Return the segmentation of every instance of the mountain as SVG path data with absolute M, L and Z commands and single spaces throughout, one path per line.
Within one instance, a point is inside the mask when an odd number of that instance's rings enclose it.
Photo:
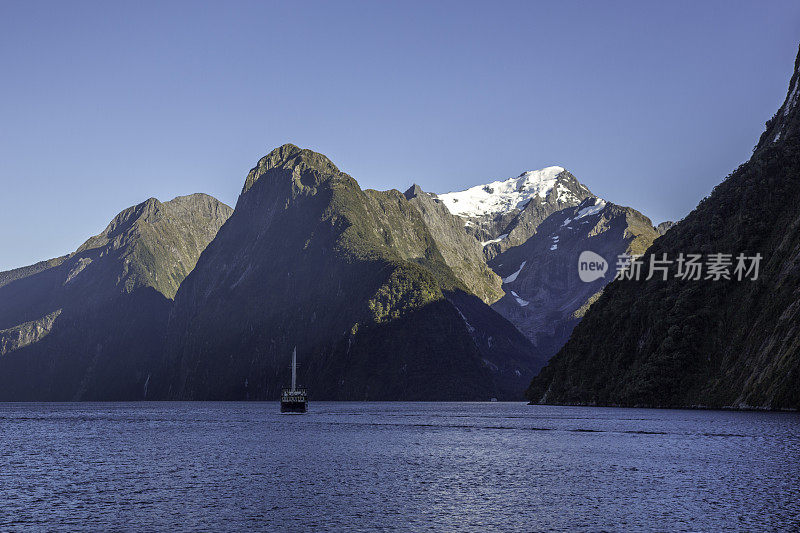
M 310 387 L 314 399 L 363 400 L 410 400 L 515 398 L 543 363 L 528 340 L 473 293 L 470 287 L 486 296 L 497 285 L 489 271 L 468 262 L 476 253 L 444 223 L 431 230 L 424 220 L 428 201 L 413 190 L 406 196 L 397 191 L 364 190 L 323 155 L 286 144 L 263 157 L 248 175 L 233 214 L 204 252 L 176 294 L 167 343 L 169 377 L 165 394 L 172 398 L 199 399 L 276 398 L 289 380 L 289 357 L 296 344 L 300 363 L 299 380 Z M 457 245 L 443 251 L 442 243 L 452 240 Z
M 27 267 L 0 273 L 0 400 L 53 400 L 132 399 L 145 397 L 150 375 L 159 365 L 171 302 L 184 278 L 193 268 L 199 256 L 231 213 L 231 209 L 210 196 L 197 194 L 162 203 L 153 198 L 125 210 L 116 216 L 102 233 L 89 239 L 74 253 Z
M 527 389 L 532 402 L 686 407 L 690 406 L 786 409 L 800 408 L 800 182 L 800 112 L 797 105 L 800 92 L 800 58 L 799 54 L 785 102 L 767 125 L 749 161 L 730 174 L 696 209 L 655 242 L 643 259 L 646 266 L 651 257 L 673 259 L 667 281 L 658 275 L 649 280 L 622 280 L 611 283 L 576 328 L 570 340 Z M 710 254 L 731 254 L 731 280 L 717 279 L 686 280 L 677 278 L 677 256 L 702 253 L 707 263 Z M 757 277 L 753 274 L 738 281 L 734 266 L 740 253 L 746 258 L 762 256 Z
M 488 304 L 494 303 L 504 295 L 501 278 L 486 264 L 483 252 L 483 246 L 471 235 L 466 232 L 462 218 L 451 214 L 445 205 L 434 194 L 426 193 L 418 185 L 414 185 L 403 194 L 411 204 L 418 209 L 444 260 L 459 280 L 472 292 Z
M 618 257 L 623 254 L 642 254 L 659 235 L 648 218 L 632 208 L 619 206 L 595 197 L 589 197 L 577 206 L 560 210 L 547 217 L 536 229 L 536 233 L 520 246 L 510 248 L 490 261 L 490 266 L 503 277 L 505 296 L 493 305 L 494 309 L 513 323 L 532 341 L 538 352 L 549 358 L 555 354 L 566 342 L 575 326 L 614 275 Z M 588 250 L 600 255 L 610 267 L 606 276 L 588 282 L 582 281 L 579 276 L 578 265 L 581 254 Z
M 487 303 L 516 326 L 534 345 L 539 353 L 548 359 L 561 348 L 584 313 L 614 274 L 584 284 L 578 276 L 578 256 L 585 250 L 595 251 L 614 267 L 619 254 L 642 254 L 660 234 L 649 219 L 634 209 L 609 203 L 595 195 L 570 172 L 559 166 L 552 166 L 540 170 L 523 172 L 518 177 L 472 187 L 466 190 L 431 196 L 459 219 L 466 232 L 483 247 L 484 256 L 492 270 L 501 277 L 502 297 Z
M 562 209 L 576 206 L 586 199 L 593 196 L 587 187 L 582 184 L 570 173 L 560 166 L 552 166 L 540 170 L 524 172 L 518 177 L 477 186 L 461 191 L 437 195 L 451 213 L 462 218 L 468 232 L 481 241 L 486 257 L 490 259 L 509 248 L 523 244 L 537 231 L 537 227 L 549 216 Z

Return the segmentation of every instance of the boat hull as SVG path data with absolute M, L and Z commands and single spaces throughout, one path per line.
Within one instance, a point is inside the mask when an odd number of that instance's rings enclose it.
M 281 401 L 281 413 L 307 413 L 307 401 Z
M 281 396 L 281 413 L 305 413 L 307 410 L 308 396 L 306 388 L 293 388 L 291 389 L 283 389 Z

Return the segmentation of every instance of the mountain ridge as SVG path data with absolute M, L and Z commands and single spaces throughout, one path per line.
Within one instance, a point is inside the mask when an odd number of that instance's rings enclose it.
M 208 195 L 194 194 L 162 203 L 152 198 L 122 211 L 112 219 L 103 232 L 87 239 L 74 253 L 0 274 L 0 400 L 19 400 L 141 399 L 149 373 L 158 366 L 161 355 L 161 343 L 173 296 L 186 273 L 192 269 L 199 254 L 232 210 Z
M 547 358 L 554 355 L 566 341 L 573 329 L 613 276 L 613 270 L 620 255 L 642 254 L 659 235 L 649 219 L 634 209 L 617 205 L 591 196 L 574 207 L 555 212 L 539 224 L 535 234 L 522 245 L 508 249 L 491 260 L 488 264 L 503 278 L 506 295 L 492 306 L 519 328 Z M 585 251 L 591 251 L 603 257 L 610 267 L 606 275 L 591 282 L 585 282 L 580 279 L 578 269 L 579 256 Z
M 490 199 L 499 209 L 471 220 L 451 213 L 442 197 L 413 185 L 405 192 L 363 189 L 324 155 L 286 143 L 260 158 L 247 174 L 234 210 L 201 193 L 161 202 L 153 197 L 119 212 L 101 233 L 87 239 L 74 253 L 0 274 L 0 294 L 18 299 L 17 308 L 0 306 L 0 365 L 13 365 L 17 374 L 30 372 L 20 357 L 31 353 L 50 383 L 37 385 L 53 398 L 250 399 L 275 397 L 285 379 L 283 361 L 296 343 L 306 364 L 301 374 L 323 399 L 515 399 L 595 297 L 582 287 L 549 316 L 546 328 L 563 330 L 544 341 L 525 326 L 535 305 L 520 313 L 521 301 L 542 303 L 529 289 L 539 261 L 529 256 L 512 281 L 501 262 L 533 250 L 545 268 L 560 252 L 539 233 L 554 223 L 560 229 L 574 218 L 581 230 L 561 242 L 563 249 L 600 238 L 613 251 L 634 242 L 629 213 L 599 198 L 561 166 L 526 172 L 505 182 L 507 200 Z M 43 353 L 69 353 L 75 363 L 68 369 Z M 119 362 L 100 370 L 112 348 L 120 353 Z M 53 373 L 72 374 L 68 384 L 58 385 Z M 90 343 L 104 347 L 88 356 Z M 12 388 L 18 397 L 35 393 Z M 502 230 L 508 234 L 482 243 Z M 99 375 L 110 383 L 101 387 Z

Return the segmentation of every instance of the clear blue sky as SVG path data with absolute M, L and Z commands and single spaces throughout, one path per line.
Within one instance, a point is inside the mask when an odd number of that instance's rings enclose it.
M 182 194 L 205 191 L 234 206 L 248 169 L 271 148 L 289 142 L 324 153 L 365 188 L 406 188 L 415 181 L 429 191 L 445 192 L 551 165 L 565 166 L 596 193 L 613 202 L 637 208 L 656 221 L 681 218 L 726 175 L 749 156 L 765 123 L 784 100 L 800 36 L 800 1 L 611 2 L 281 2 L 36 2 L 0 0 L 0 271 L 70 252 L 88 237 L 101 231 L 116 213 L 153 195 L 163 201 Z

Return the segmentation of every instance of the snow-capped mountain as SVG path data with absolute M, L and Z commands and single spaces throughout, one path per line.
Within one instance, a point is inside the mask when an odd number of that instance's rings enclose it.
M 485 256 L 490 259 L 508 248 L 520 245 L 532 236 L 541 222 L 556 211 L 577 205 L 587 198 L 594 196 L 588 188 L 577 180 L 570 172 L 559 166 L 552 166 L 537 170 L 525 172 L 516 177 L 475 186 L 465 190 L 437 195 L 451 213 L 463 218 L 467 232 L 475 236 L 484 247 Z
M 538 170 L 525 172 L 514 178 L 480 185 L 461 191 L 442 194 L 435 198 L 464 222 L 465 231 L 477 240 L 490 267 L 501 278 L 504 295 L 500 300 L 491 303 L 493 308 L 509 320 L 532 341 L 542 355 L 549 358 L 561 347 L 582 315 L 614 274 L 587 284 L 578 278 L 577 261 L 581 251 L 588 250 L 603 255 L 612 267 L 616 264 L 616 255 L 624 253 L 642 253 L 660 235 L 649 219 L 634 209 L 618 206 L 596 196 L 572 174 L 561 166 L 551 166 Z
M 453 214 L 470 218 L 489 216 L 517 209 L 521 210 L 535 195 L 544 200 L 556 185 L 557 177 L 566 170 L 559 166 L 551 166 L 539 170 L 523 172 L 520 176 L 502 181 L 497 181 L 483 185 L 478 185 L 463 191 L 447 193 L 439 196 L 443 202 Z M 566 188 L 560 185 L 558 195 L 566 201 L 574 194 Z
M 202 194 L 161 204 L 153 199 L 122 212 L 103 233 L 90 239 L 74 254 L 0 275 L 0 399 L 275 398 L 286 379 L 286 358 L 295 346 L 304 355 L 303 380 L 319 398 L 416 400 L 515 399 L 565 339 L 602 284 L 577 283 L 576 252 L 588 248 L 602 254 L 625 250 L 638 235 L 632 218 L 598 197 L 562 167 L 550 167 L 438 197 L 413 186 L 405 192 L 364 190 L 323 155 L 286 144 L 262 158 L 247 176 L 235 211 Z M 642 242 L 647 246 L 655 232 L 648 219 L 643 218 Z

